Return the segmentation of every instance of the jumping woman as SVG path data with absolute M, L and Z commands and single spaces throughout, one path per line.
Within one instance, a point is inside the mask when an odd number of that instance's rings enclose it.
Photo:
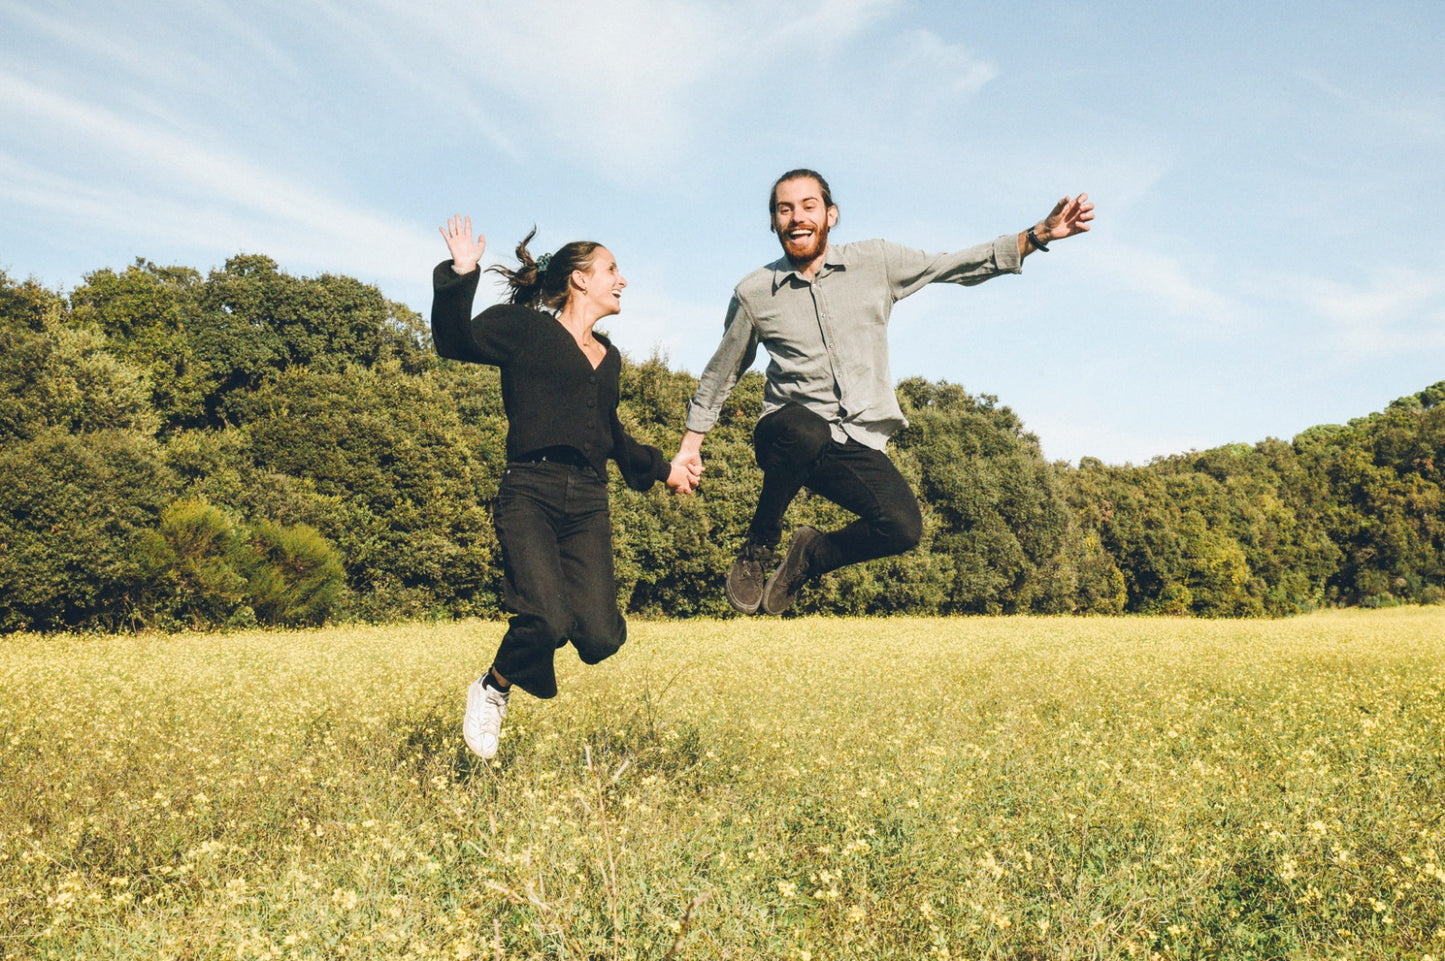
M 503 554 L 505 604 L 512 616 L 490 668 L 470 686 L 463 724 L 464 742 L 482 759 L 495 757 L 512 687 L 544 699 L 556 696 L 555 651 L 570 641 L 584 663 L 595 664 L 615 653 L 626 639 L 626 625 L 616 600 L 606 469 L 607 460 L 615 460 L 628 487 L 642 492 L 660 480 L 676 492 L 688 493 L 700 472 L 671 464 L 661 451 L 630 438 L 617 417 L 621 353 L 593 326 L 602 318 L 619 313 L 622 290 L 627 286 L 610 251 L 598 243 L 580 240 L 533 259 L 527 248 L 535 229 L 517 247 L 518 268 L 492 266 L 511 290 L 506 302 L 470 315 L 486 244 L 484 235 L 473 236 L 470 217 L 453 216 L 441 230 L 452 257 L 435 268 L 431 321 L 434 343 L 441 357 L 499 367 L 507 428 L 505 467 L 494 504 L 494 523 Z

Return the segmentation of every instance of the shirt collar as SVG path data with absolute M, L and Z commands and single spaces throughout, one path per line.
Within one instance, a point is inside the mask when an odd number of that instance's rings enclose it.
M 773 272 L 773 280 L 772 289 L 774 293 L 791 277 L 797 277 L 799 282 L 807 283 L 788 258 L 785 256 L 769 265 Z M 833 269 L 846 269 L 849 263 L 848 244 L 836 245 L 829 242 L 820 273 Z

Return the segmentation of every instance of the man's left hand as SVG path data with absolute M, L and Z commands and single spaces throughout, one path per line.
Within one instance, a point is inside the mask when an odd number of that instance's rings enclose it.
M 1034 229 L 1038 237 L 1046 244 L 1056 240 L 1064 239 L 1089 230 L 1094 214 L 1094 206 L 1085 192 L 1073 197 L 1064 197 L 1054 207 L 1048 216 Z

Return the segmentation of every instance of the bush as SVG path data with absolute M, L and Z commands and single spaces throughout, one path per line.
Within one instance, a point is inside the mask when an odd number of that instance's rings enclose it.
M 145 579 L 137 562 L 139 541 L 155 524 L 174 491 L 174 479 L 162 463 L 156 441 L 136 431 L 113 430 L 74 434 L 51 428 L 28 440 L 6 445 L 0 452 L 0 630 L 83 628 L 115 629 L 133 621 L 132 609 Z
M 254 619 L 247 604 L 248 569 L 256 566 L 244 535 L 223 511 L 201 500 L 181 500 L 165 508 L 157 528 L 140 539 L 136 558 L 145 582 L 138 609 L 145 623 L 165 628 L 185 626 L 198 630 L 227 625 L 243 625 Z
M 224 511 L 200 499 L 184 499 L 167 506 L 156 529 L 145 534 L 138 543 L 137 562 L 144 586 L 137 604 L 137 616 L 148 625 L 165 628 L 188 627 L 197 630 L 255 624 L 298 626 L 323 624 L 346 598 L 344 569 L 339 554 L 315 529 L 305 525 L 290 527 L 263 521 L 249 527 L 237 523 Z
M 322 624 L 342 605 L 347 593 L 344 568 L 339 553 L 318 531 L 307 525 L 287 527 L 262 521 L 257 523 L 251 533 L 251 552 L 246 597 L 258 620 L 265 624 L 293 626 Z

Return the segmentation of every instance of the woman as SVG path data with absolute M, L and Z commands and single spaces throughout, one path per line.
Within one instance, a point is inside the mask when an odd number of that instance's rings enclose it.
M 495 756 L 512 686 L 543 699 L 557 694 L 554 652 L 570 640 L 583 663 L 594 664 L 618 651 L 627 628 L 616 602 L 605 462 L 615 460 L 628 486 L 641 492 L 661 480 L 678 492 L 689 492 L 698 474 L 671 465 L 659 449 L 633 441 L 618 420 L 620 352 L 593 327 L 601 318 L 618 313 L 625 282 L 611 253 L 598 243 L 577 241 L 534 260 L 526 248 L 536 229 L 517 246 L 518 268 L 491 267 L 510 285 L 510 300 L 470 317 L 486 237 L 472 234 L 471 219 L 453 216 L 441 230 L 452 257 L 434 270 L 433 340 L 441 357 L 498 366 L 508 424 L 506 465 L 494 505 L 494 521 L 503 552 L 505 604 L 513 613 L 490 670 L 470 686 L 462 733 L 469 748 L 484 759 Z

